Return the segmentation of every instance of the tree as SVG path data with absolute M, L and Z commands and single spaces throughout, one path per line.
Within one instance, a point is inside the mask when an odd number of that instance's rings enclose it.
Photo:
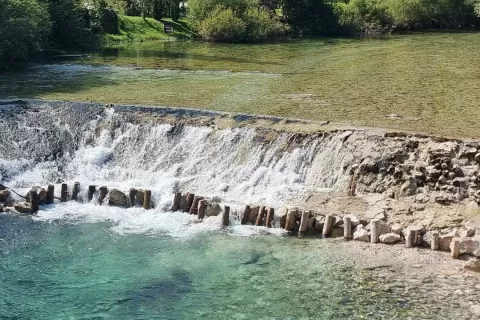
M 337 21 L 332 7 L 323 0 L 283 0 L 283 11 L 284 17 L 288 23 L 292 26 L 293 30 L 302 34 L 319 35 L 326 35 L 334 33 L 337 28 Z
M 35 0 L 0 0 L 0 65 L 7 66 L 12 63 L 28 59 L 31 55 L 42 49 L 44 45 L 51 28 L 48 11 L 45 6 L 39 3 Z

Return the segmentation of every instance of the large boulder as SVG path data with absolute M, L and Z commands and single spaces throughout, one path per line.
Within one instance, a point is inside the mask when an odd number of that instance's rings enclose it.
M 222 209 L 219 203 L 213 202 L 212 202 L 208 204 L 206 209 L 205 212 L 205 216 L 209 217 L 212 216 L 217 216 L 221 213 Z
M 370 240 L 370 236 L 368 230 L 366 230 L 361 224 L 356 227 L 354 232 L 353 235 L 353 239 L 358 241 L 362 241 L 369 242 Z
M 20 202 L 22 203 L 14 203 L 13 208 L 19 213 L 27 214 L 31 214 L 33 213 L 31 209 L 30 204 L 25 202 Z
M 400 235 L 395 233 L 389 233 L 381 235 L 380 236 L 379 238 L 381 243 L 392 244 L 401 241 L 402 239 Z
M 463 237 L 465 238 L 460 238 L 460 253 L 463 254 L 473 254 L 480 250 L 480 237 L 474 237 L 476 238 L 468 237 Z M 453 251 L 453 242 L 451 242 L 450 246 L 450 250 Z
M 128 198 L 126 194 L 117 189 L 111 189 L 108 195 L 108 205 L 113 206 L 125 208 L 128 207 Z

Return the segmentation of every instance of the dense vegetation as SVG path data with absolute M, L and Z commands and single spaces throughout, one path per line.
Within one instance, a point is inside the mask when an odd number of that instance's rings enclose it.
M 415 30 L 431 28 L 472 28 L 480 25 L 480 0 L 188 0 L 187 5 L 179 0 L 1 0 L 0 5 L 0 66 L 26 60 L 36 52 L 49 49 L 91 49 L 97 47 L 108 33 L 108 39 L 119 40 L 131 40 L 132 34 L 141 40 L 166 38 L 163 34 L 163 19 L 167 17 L 172 21 L 178 23 L 180 17 L 185 16 L 191 21 L 193 30 L 199 37 L 209 41 L 255 42 L 282 35 L 296 36 L 302 35 L 363 34 L 375 34 L 403 30 Z M 184 24 L 178 24 L 182 34 L 188 34 Z M 144 29 L 150 34 L 141 35 Z

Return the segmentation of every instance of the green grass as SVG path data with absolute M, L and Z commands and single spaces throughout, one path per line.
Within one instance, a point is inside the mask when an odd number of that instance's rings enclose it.
M 144 18 L 136 16 L 129 16 L 119 15 L 119 34 L 107 34 L 104 41 L 108 44 L 128 43 L 161 40 L 165 41 L 178 39 L 183 40 L 192 38 L 196 35 L 192 32 L 191 23 L 187 20 L 182 20 L 174 23 L 171 19 L 162 19 L 160 22 L 152 18 Z M 172 23 L 174 28 L 174 32 L 170 34 L 164 34 L 164 23 L 166 22 Z

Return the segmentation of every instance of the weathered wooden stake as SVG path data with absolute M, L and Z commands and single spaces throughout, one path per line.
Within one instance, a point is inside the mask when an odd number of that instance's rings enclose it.
M 94 195 L 96 191 L 96 186 L 92 185 L 91 184 L 88 188 L 88 200 L 89 202 L 92 201 Z
M 108 188 L 106 186 L 102 186 L 101 188 L 100 186 L 99 193 L 98 202 L 100 205 L 103 204 L 104 201 L 106 197 L 108 192 Z
M 406 241 L 406 247 L 408 248 L 412 248 L 414 246 L 415 240 L 415 232 L 410 229 L 407 228 L 405 237 Z
M 191 193 L 187 193 L 186 204 L 184 211 L 185 212 L 190 212 L 191 207 L 195 197 L 195 194 Z
M 352 227 L 351 218 L 349 217 L 345 217 L 343 218 L 344 222 L 344 238 L 347 240 L 352 239 Z
M 207 205 L 207 201 L 205 200 L 200 200 L 198 203 L 198 219 L 204 219 L 205 215 L 205 213 Z
M 310 215 L 310 211 L 303 211 L 302 216 L 301 214 L 301 219 L 299 231 L 299 236 L 302 237 L 306 235 L 308 224 L 308 220 Z
M 458 259 L 460 254 L 460 238 L 454 238 L 452 239 L 451 250 L 451 254 L 454 259 Z
M 294 209 L 288 209 L 285 226 L 285 230 L 290 231 L 288 232 L 294 231 L 295 225 L 296 210 Z
M 53 204 L 54 202 L 54 185 L 48 185 L 47 190 L 47 196 L 46 203 L 49 204 Z
M 333 221 L 334 219 L 333 215 L 327 215 L 325 221 L 322 234 L 324 238 L 329 236 L 333 225 Z
M 38 212 L 39 208 L 38 194 L 36 189 L 33 189 L 29 191 L 30 197 L 30 207 L 32 212 L 34 213 Z
M 222 225 L 226 227 L 227 226 L 229 225 L 229 220 L 230 208 L 229 206 L 225 206 L 224 209 L 222 221 Z
M 72 200 L 77 201 L 78 201 L 78 196 L 80 192 L 80 184 L 79 182 L 75 182 L 74 185 L 72 193 Z
M 199 201 L 204 199 L 203 197 L 199 196 L 195 196 L 190 209 L 189 214 L 196 215 L 198 214 L 198 205 Z
M 433 232 L 432 234 L 431 245 L 431 249 L 434 250 L 439 250 L 439 233 L 437 232 Z
M 259 210 L 257 218 L 255 224 L 255 226 L 261 226 L 265 217 L 266 212 L 266 208 L 263 206 L 261 206 Z
M 136 198 L 136 194 L 137 190 L 134 188 L 130 188 L 129 193 L 129 197 L 130 207 L 134 207 L 136 204 L 135 200 Z
M 380 230 L 380 220 L 378 219 L 373 219 L 375 220 L 371 220 L 371 230 L 370 228 L 371 236 L 371 243 L 377 243 L 379 242 Z
M 148 210 L 149 209 L 151 208 L 150 204 L 151 200 L 151 190 L 147 189 L 144 192 L 143 208 Z
M 267 228 L 271 228 L 272 227 L 272 223 L 274 219 L 274 208 L 269 208 L 268 211 L 266 218 L 266 222 L 265 224 Z
M 66 202 L 68 197 L 68 188 L 67 184 L 63 183 L 61 186 L 61 202 Z
M 243 225 L 247 224 L 249 215 L 250 213 L 251 207 L 248 205 L 246 205 L 244 210 L 243 215 L 241 220 L 241 224 Z
M 182 194 L 178 192 L 179 193 L 175 193 L 174 198 L 171 209 L 171 211 L 175 212 L 179 210 L 180 206 L 180 202 Z

